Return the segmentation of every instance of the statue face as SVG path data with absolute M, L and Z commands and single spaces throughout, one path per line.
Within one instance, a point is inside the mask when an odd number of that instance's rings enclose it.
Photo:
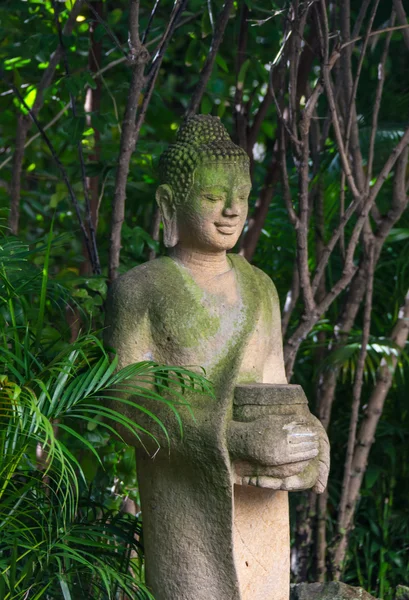
M 203 163 L 197 167 L 194 173 L 194 182 L 187 199 L 180 205 L 176 206 L 176 214 L 179 246 L 210 252 L 228 250 L 234 247 L 241 233 L 246 219 L 248 208 L 248 197 L 252 186 L 248 169 L 243 163 L 226 162 Z

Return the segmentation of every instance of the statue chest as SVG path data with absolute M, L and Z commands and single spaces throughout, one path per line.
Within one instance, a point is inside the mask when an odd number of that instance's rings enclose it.
M 238 296 L 232 301 L 228 296 L 221 293 L 216 294 L 200 290 L 193 290 L 185 285 L 182 289 L 173 289 L 164 294 L 157 295 L 152 301 L 150 311 L 150 318 L 151 336 L 154 347 L 155 360 L 162 361 L 168 364 L 181 364 L 209 368 L 218 358 L 225 354 L 230 346 L 241 333 L 245 310 L 242 299 Z
M 152 356 L 155 361 L 162 363 L 204 368 L 209 377 L 215 368 L 220 374 L 220 368 L 230 370 L 229 357 L 235 356 L 234 360 L 240 364 L 240 378 L 244 381 L 262 381 L 263 370 L 268 351 L 269 332 L 260 312 L 252 301 L 252 296 L 257 294 L 259 290 L 243 285 L 243 279 L 233 269 L 216 278 L 199 283 L 183 270 L 174 268 L 173 277 L 166 278 L 166 285 L 155 285 L 150 299 L 149 310 L 150 335 L 152 342 Z

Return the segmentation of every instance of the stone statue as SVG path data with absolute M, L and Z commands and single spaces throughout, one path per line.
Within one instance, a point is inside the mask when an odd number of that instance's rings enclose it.
M 118 353 L 120 366 L 144 360 L 204 369 L 215 390 L 214 399 L 192 392 L 187 396 L 191 409 L 181 404 L 178 408 L 183 424 L 183 437 L 173 410 L 155 401 L 143 404 L 163 421 L 171 438 L 170 448 L 160 428 L 148 416 L 129 408 L 126 414 L 156 435 L 162 447 L 136 448 L 143 522 L 147 581 L 156 600 L 287 600 L 289 596 L 289 534 L 288 491 L 312 488 L 319 493 L 325 489 L 329 465 L 328 439 L 319 421 L 311 415 L 301 387 L 287 384 L 283 362 L 279 302 L 274 284 L 268 277 L 237 254 L 227 254 L 236 244 L 246 221 L 250 188 L 249 159 L 245 152 L 233 143 L 218 117 L 194 116 L 180 128 L 176 141 L 160 158 L 161 183 L 155 195 L 163 217 L 165 245 L 170 249 L 169 255 L 138 266 L 119 278 L 112 287 L 107 314 L 107 341 Z

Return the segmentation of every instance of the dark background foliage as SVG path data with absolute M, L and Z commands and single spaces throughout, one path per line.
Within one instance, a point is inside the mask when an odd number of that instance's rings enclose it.
M 324 86 L 313 115 L 306 160 L 287 130 L 300 139 L 303 114 L 311 96 L 323 80 L 324 65 L 319 33 L 324 7 L 328 17 L 330 50 L 342 54 L 333 70 L 333 87 L 344 146 L 348 117 L 352 113 L 352 149 L 345 153 L 356 181 L 367 176 L 371 150 L 374 154 L 368 189 L 373 189 L 380 171 L 406 133 L 409 111 L 409 44 L 399 10 L 409 11 L 408 3 L 400 0 L 320 2 L 189 1 L 183 6 L 160 63 L 160 43 L 172 18 L 172 1 L 160 0 L 152 19 L 153 3 L 141 2 L 139 13 L 139 36 L 149 53 L 139 94 L 133 99 L 140 126 L 127 177 L 119 273 L 164 252 L 154 199 L 159 155 L 174 136 L 197 92 L 224 8 L 229 7 L 229 15 L 197 112 L 220 116 L 235 141 L 250 152 L 253 180 L 248 224 L 237 249 L 274 279 L 282 303 L 286 348 L 304 323 L 311 323 L 286 365 L 293 382 L 303 384 L 313 409 L 322 418 L 324 391 L 331 376 L 335 377 L 329 433 L 332 449 L 332 468 L 325 508 L 308 495 L 292 495 L 294 580 L 340 577 L 383 598 L 392 598 L 396 584 L 409 583 L 408 440 L 409 430 L 406 337 L 400 345 L 392 335 L 404 312 L 409 280 L 409 225 L 407 211 L 407 143 L 400 151 L 405 189 L 398 216 L 392 220 L 371 270 L 363 266 L 370 255 L 370 239 L 394 205 L 399 174 L 398 162 L 389 170 L 358 239 L 350 266 L 345 261 L 345 250 L 359 220 L 358 209 L 352 215 L 325 266 L 324 289 L 317 289 L 316 306 L 351 267 L 362 268 L 365 291 L 373 280 L 369 340 L 365 344 L 365 293 L 359 297 L 359 307 L 345 335 L 338 334 L 343 312 L 350 310 L 354 276 L 317 316 L 309 308 L 305 291 L 293 283 L 303 272 L 299 233 L 304 226 L 307 249 L 305 268 L 311 276 L 354 196 L 343 162 L 343 152 L 333 126 L 336 118 L 329 112 L 330 88 Z M 13 234 L 30 245 L 29 268 L 43 267 L 44 252 L 41 248 L 53 221 L 56 238 L 49 260 L 50 292 L 44 330 L 60 347 L 72 342 L 80 331 L 101 331 L 108 273 L 112 279 L 111 259 L 121 137 L 127 132 L 124 116 L 135 71 L 129 56 L 130 9 L 127 1 L 82 1 L 71 31 L 59 39 L 56 14 L 64 28 L 73 9 L 71 2 L 3 0 L 0 7 L 1 110 L 0 115 L 0 206 Z M 92 500 L 111 510 L 137 512 L 138 496 L 132 453 L 95 426 L 83 434 L 99 451 L 105 470 L 98 466 L 92 454 L 70 439 L 91 486 Z M 354 387 L 362 356 L 362 379 L 356 425 L 362 428 L 385 366 L 394 374 L 385 399 L 358 497 L 354 501 L 355 513 L 346 531 L 339 519 Z M 86 249 L 71 195 L 77 199 L 85 230 L 91 238 L 90 222 L 95 228 L 101 275 Z M 288 189 L 293 210 L 301 216 L 303 184 L 307 189 L 309 216 L 300 230 L 289 217 Z M 360 79 L 355 98 L 344 99 L 344 78 L 347 69 Z M 33 110 L 50 141 L 52 151 L 30 120 L 27 109 Z M 26 319 L 35 321 L 41 295 L 33 292 Z M 54 52 L 61 52 L 49 82 L 44 86 L 42 80 Z M 385 80 L 375 129 L 372 120 L 377 109 L 376 94 L 381 77 Z M 347 537 L 346 553 L 339 565 L 334 557 L 341 538 Z M 59 297 L 62 289 L 67 291 L 66 309 L 55 308 L 52 293 Z M 363 11 L 366 5 L 356 42 L 344 48 Z M 72 194 L 63 180 L 56 156 L 66 171 Z M 292 66 L 302 56 L 294 75 L 297 91 L 291 88 Z M 341 24 L 349 7 L 349 37 Z M 269 85 L 272 80 L 278 101 L 274 103 Z M 157 64 L 155 85 L 149 86 Z M 86 197 L 91 203 L 87 222 Z M 352 55 L 342 62 L 349 46 Z M 18 218 L 8 216 L 12 207 Z M 316 125 L 322 142 L 317 143 Z M 84 194 L 82 167 L 86 177 Z M 285 165 L 288 177 L 281 177 Z

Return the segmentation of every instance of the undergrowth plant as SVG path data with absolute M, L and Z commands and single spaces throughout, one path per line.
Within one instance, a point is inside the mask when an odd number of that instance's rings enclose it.
M 116 410 L 109 400 L 131 404 L 136 411 L 148 411 L 137 402 L 140 397 L 167 403 L 179 420 L 178 405 L 185 403 L 184 390 L 194 388 L 205 394 L 212 394 L 210 384 L 201 376 L 178 367 L 162 366 L 150 361 L 133 364 L 119 370 L 116 357 L 112 358 L 96 335 L 88 333 L 69 343 L 58 331 L 67 327 L 64 316 L 67 304 L 75 304 L 67 287 L 53 281 L 48 272 L 53 239 L 51 232 L 41 250 L 44 256 L 42 269 L 35 269 L 29 259 L 33 251 L 16 239 L 4 237 L 0 242 L 0 485 L 0 596 L 1 600 L 82 599 L 106 600 L 124 598 L 153 598 L 143 583 L 143 570 L 140 520 L 136 516 L 108 509 L 93 497 L 74 448 L 81 446 L 101 464 L 101 459 L 86 433 L 97 428 L 113 438 L 118 436 L 114 425 L 119 425 L 131 432 L 138 444 L 142 430 L 138 424 Z M 154 414 L 149 412 L 150 417 L 166 431 L 164 426 Z M 121 399 L 116 396 L 119 388 Z

